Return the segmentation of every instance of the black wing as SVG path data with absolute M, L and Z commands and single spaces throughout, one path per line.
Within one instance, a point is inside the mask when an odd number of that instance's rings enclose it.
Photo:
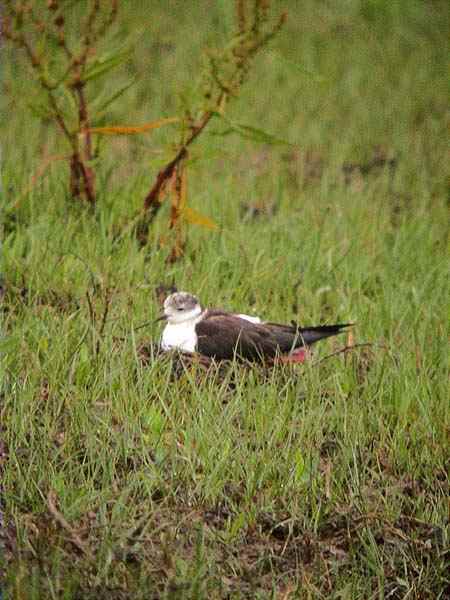
M 252 323 L 236 316 L 219 311 L 211 311 L 206 318 L 202 320 L 196 325 L 197 343 L 197 351 L 201 354 L 221 360 L 232 359 L 236 356 L 252 361 L 273 358 L 280 350 L 277 340 L 270 330 L 262 325 Z
M 340 324 L 306 327 L 302 327 L 295 325 L 285 325 L 274 323 L 266 323 L 265 325 L 275 337 L 282 352 L 288 352 L 294 348 L 305 346 L 309 346 L 322 339 L 336 335 L 340 333 L 346 328 L 353 324 Z
M 349 323 L 344 324 L 340 324 L 317 326 L 310 327 L 300 328 L 300 335 L 305 345 L 311 345 L 320 340 L 342 333 L 344 329 L 353 325 L 354 324 Z

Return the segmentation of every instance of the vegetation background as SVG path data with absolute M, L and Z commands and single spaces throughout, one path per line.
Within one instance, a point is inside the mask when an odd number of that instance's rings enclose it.
M 2 493 L 1 568 L 5 585 L 13 598 L 418 598 L 448 598 L 448 330 L 448 61 L 450 17 L 447 1 L 398 0 L 287 0 L 278 4 L 288 12 L 287 24 L 254 64 L 248 82 L 226 114 L 230 120 L 272 133 L 271 144 L 244 139 L 217 120 L 193 146 L 189 164 L 189 203 L 218 224 L 217 232 L 190 224 L 184 259 L 170 265 L 166 206 L 150 229 L 149 243 L 142 249 L 127 224 L 140 208 L 175 136 L 172 126 L 137 136 L 101 138 L 97 206 L 93 209 L 68 197 L 67 165 L 52 158 L 65 152 L 52 124 L 36 119 L 28 108 L 37 93 L 21 52 L 6 45 L 2 50 L 1 138 L 2 142 L 2 373 L 0 465 Z M 111 89 L 137 81 L 94 125 L 140 124 L 180 114 L 197 98 L 203 48 L 226 42 L 234 18 L 231 1 L 121 2 L 117 26 L 104 45 L 134 40 L 127 60 L 91 87 L 92 100 L 101 101 Z M 205 375 L 199 367 L 174 373 L 171 360 L 143 360 L 142 347 L 160 334 L 156 326 L 138 327 L 156 316 L 165 285 L 195 291 L 204 303 L 249 310 L 275 321 L 298 319 L 302 324 L 353 320 L 358 324 L 347 344 L 371 343 L 320 362 L 320 358 L 342 347 L 346 340 L 324 342 L 309 365 L 267 373 L 238 367 Z

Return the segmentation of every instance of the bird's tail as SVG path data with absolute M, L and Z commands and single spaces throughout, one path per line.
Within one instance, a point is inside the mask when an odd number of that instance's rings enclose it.
M 299 336 L 303 343 L 298 345 L 305 345 L 309 346 L 320 340 L 336 335 L 340 333 L 345 329 L 353 325 L 352 323 L 347 323 L 343 324 L 339 324 L 318 326 L 307 327 L 298 329 Z

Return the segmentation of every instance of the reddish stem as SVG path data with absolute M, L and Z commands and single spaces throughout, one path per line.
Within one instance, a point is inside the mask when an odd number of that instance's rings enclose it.
M 151 222 L 156 215 L 161 205 L 159 201 L 160 194 L 164 188 L 167 182 L 172 176 L 176 167 L 183 158 L 185 158 L 188 146 L 195 140 L 208 123 L 213 115 L 213 111 L 206 111 L 199 123 L 192 128 L 190 136 L 179 150 L 173 160 L 166 165 L 158 174 L 156 181 L 144 201 L 144 210 L 151 211 L 147 222 Z

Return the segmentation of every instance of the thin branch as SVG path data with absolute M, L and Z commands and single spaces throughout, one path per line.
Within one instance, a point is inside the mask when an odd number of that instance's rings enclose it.
M 69 130 L 64 120 L 64 118 L 57 103 L 51 90 L 47 88 L 47 92 L 50 104 L 53 110 L 53 114 L 56 121 L 72 147 L 73 149 L 74 143 L 74 136 Z
M 50 489 L 47 496 L 47 506 L 49 511 L 51 515 L 60 526 L 63 529 L 68 532 L 70 541 L 76 548 L 86 556 L 90 556 L 91 554 L 85 543 L 81 539 L 74 529 L 70 525 L 62 514 L 56 507 L 56 493 Z
M 86 165 L 84 161 L 78 156 L 79 164 L 79 168 L 83 182 L 84 186 L 84 190 L 86 198 L 90 204 L 94 205 L 96 200 L 95 194 L 94 181 L 94 172 L 90 167 Z
M 98 333 L 98 337 L 96 347 L 96 356 L 98 356 L 100 349 L 100 345 L 103 335 L 106 324 L 110 306 L 111 300 L 111 295 L 110 290 L 108 287 L 105 291 L 105 303 L 101 321 Z
M 95 314 L 90 296 L 88 291 L 86 291 L 86 296 L 88 304 L 89 314 L 91 322 L 92 327 L 94 328 L 95 326 Z
M 387 350 L 387 347 L 379 344 L 373 343 L 358 343 L 360 344 L 347 345 L 340 349 L 324 357 L 317 361 L 313 362 L 311 366 L 316 366 L 329 359 L 333 357 L 353 351 L 353 350 L 365 347 L 380 347 Z
M 161 206 L 161 195 L 173 175 L 179 164 L 187 155 L 187 149 L 195 140 L 206 127 L 214 114 L 214 111 L 206 111 L 198 123 L 191 128 L 191 132 L 184 144 L 179 149 L 174 158 L 159 172 L 155 183 L 145 198 L 143 212 L 138 221 L 135 229 L 140 245 L 143 246 L 147 243 L 147 231 L 149 226 L 153 221 L 157 215 Z M 220 107 L 225 100 L 222 93 L 217 103 Z
M 85 22 L 84 30 L 85 32 L 83 38 L 83 45 L 84 47 L 77 61 L 81 68 L 80 71 L 80 75 L 84 71 L 87 60 L 87 56 L 91 47 L 92 43 L 91 36 L 94 28 L 94 24 L 97 17 L 97 15 L 100 10 L 100 4 L 99 0 L 93 0 L 92 3 L 91 10 Z
M 64 29 L 65 21 L 62 14 L 57 15 L 58 7 L 57 3 L 51 1 L 47 4 L 47 8 L 50 13 L 54 13 L 54 18 L 50 17 L 46 23 L 39 22 L 35 23 L 38 28 L 43 25 L 48 35 L 50 35 L 55 38 L 58 44 L 63 50 L 66 55 L 66 58 L 71 62 L 73 58 L 73 54 L 67 44 Z M 52 21 L 56 28 L 56 32 L 52 31 L 51 27 Z
M 236 0 L 236 18 L 238 25 L 238 30 L 240 35 L 244 34 L 246 30 L 246 15 L 245 0 Z
M 171 177 L 175 169 L 181 160 L 185 158 L 187 149 L 195 140 L 207 125 L 213 116 L 213 111 L 207 111 L 196 125 L 191 128 L 191 133 L 182 147 L 178 151 L 173 160 L 163 169 L 158 174 L 157 179 L 154 185 L 146 197 L 144 203 L 144 209 L 149 210 L 155 202 L 158 206 L 157 210 L 152 209 L 153 213 L 152 217 L 153 219 L 159 209 L 159 202 L 157 202 L 160 192 L 166 183 Z
M 24 188 L 15 202 L 13 206 L 14 209 L 17 209 L 20 203 L 25 196 L 32 190 L 39 180 L 45 174 L 47 170 L 54 162 L 62 160 L 68 160 L 69 156 L 67 155 L 54 155 L 50 156 L 44 157 L 41 164 L 35 173 L 30 179 L 30 183 Z

